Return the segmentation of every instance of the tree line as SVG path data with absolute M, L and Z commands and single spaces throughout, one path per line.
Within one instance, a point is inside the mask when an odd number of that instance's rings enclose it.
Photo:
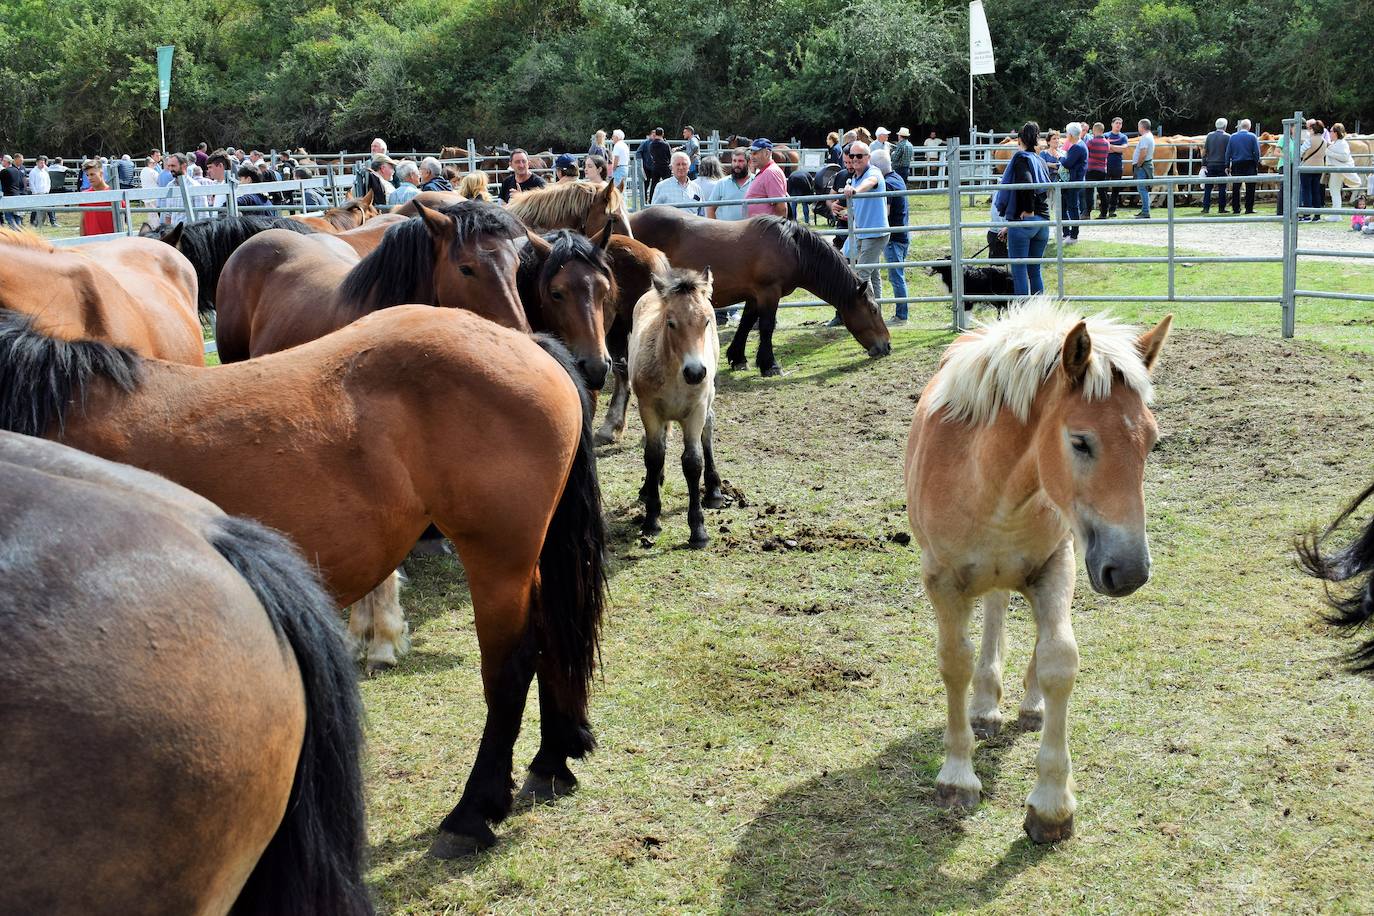
M 434 149 L 473 137 L 480 142 L 583 149 L 593 129 L 623 127 L 632 138 L 655 126 L 712 128 L 819 143 L 829 129 L 857 125 L 940 129 L 943 136 L 967 130 L 967 17 L 965 0 L 856 0 L 843 8 L 825 0 L 766 0 L 742 5 L 715 0 L 294 0 L 180 0 L 175 6 L 146 0 L 5 0 L 0 18 L 0 145 L 30 154 L 139 153 L 158 143 L 155 45 L 176 45 L 168 144 L 358 150 L 379 134 L 396 149 Z M 1374 31 L 1374 2 L 1358 0 L 986 0 L 999 73 L 976 78 L 979 126 L 1012 129 L 1029 117 L 1053 124 L 1072 118 L 1151 117 L 1172 130 L 1200 130 L 1218 116 L 1249 117 L 1274 128 L 1296 108 L 1353 127 L 1361 112 L 1374 122 L 1374 90 L 1367 44 Z

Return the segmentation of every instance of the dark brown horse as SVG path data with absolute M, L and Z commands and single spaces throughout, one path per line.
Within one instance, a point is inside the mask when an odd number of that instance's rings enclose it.
M 299 222 L 321 233 L 333 234 L 357 228 L 378 215 L 379 211 L 373 200 L 373 194 L 370 190 L 360 198 L 350 198 L 338 207 L 327 209 L 320 215 L 294 214 L 285 218 Z
M 421 216 L 389 227 L 378 247 L 360 261 L 356 252 L 334 236 L 300 236 L 277 231 L 264 232 L 242 245 L 224 266 L 217 298 L 219 316 L 216 333 L 221 362 L 231 362 L 278 351 L 318 338 L 378 309 L 409 303 L 468 309 L 502 325 L 529 330 L 516 287 L 517 249 L 514 239 L 525 237 L 525 228 L 496 205 L 467 201 L 439 212 L 421 206 Z
M 308 565 L 286 539 L 250 520 L 228 516 L 207 500 L 160 477 L 40 439 L 0 432 L 0 637 L 8 648 L 0 673 L 0 797 L 5 799 L 6 828 L 0 836 L 0 913 L 370 914 L 362 871 L 366 843 L 361 767 L 362 713 L 353 666 L 335 611 Z
M 591 391 L 598 391 L 603 387 L 610 364 L 607 350 L 604 317 L 617 297 L 616 282 L 603 248 L 612 237 L 608 229 L 603 232 L 600 248 L 583 236 L 566 229 L 556 230 L 543 236 L 531 235 L 521 254 L 518 276 L 518 289 L 528 323 L 534 331 L 552 334 L 564 343 L 574 356 L 576 364 Z
M 0 307 L 31 315 L 43 332 L 67 338 L 95 337 L 148 355 L 192 365 L 204 365 L 204 349 L 196 312 L 197 279 L 191 264 L 177 251 L 150 239 L 132 238 L 93 243 L 71 249 L 57 249 L 45 239 L 28 232 L 0 228 Z
M 639 211 L 630 219 L 635 238 L 662 251 L 673 266 L 701 270 L 710 267 L 714 278 L 713 302 L 717 310 L 743 300 L 745 305 L 740 324 L 726 353 L 732 370 L 746 369 L 745 346 L 750 331 L 757 320 L 761 337 L 755 363 L 764 376 L 780 375 L 772 344 L 779 302 L 798 288 L 804 288 L 836 308 L 846 327 L 872 358 L 890 354 L 890 335 L 867 280 L 860 280 L 843 256 L 823 237 L 808 228 L 781 217 L 760 216 L 740 221 L 710 220 L 676 208 L 658 206 Z
M 1322 531 L 1309 533 L 1298 544 L 1300 564 L 1307 573 L 1328 583 L 1325 599 L 1332 609 L 1326 618 L 1328 623 L 1350 636 L 1365 630 L 1365 639 L 1348 653 L 1346 661 L 1351 671 L 1374 677 L 1374 637 L 1367 633 L 1374 620 L 1374 517 L 1355 531 L 1353 538 L 1342 546 L 1332 546 L 1328 543 L 1374 494 L 1373 484 L 1348 505 L 1333 522 Z M 1345 584 L 1347 589 L 1343 594 L 1333 594 L 1328 585 L 1333 582 Z
M 388 578 L 431 521 L 454 543 L 470 584 L 487 706 L 487 722 L 467 788 L 441 827 L 434 853 L 457 856 L 495 842 L 487 822 L 500 821 L 510 809 L 512 755 L 529 685 L 536 673 L 540 680 L 541 744 L 524 791 L 537 797 L 566 793 L 577 783 L 566 763 L 595 746 L 585 712 L 604 600 L 604 525 L 591 438 L 590 405 L 566 350 L 548 338 L 537 341 L 461 310 L 402 305 L 376 312 L 322 339 L 249 362 L 206 369 L 145 360 L 105 343 L 60 341 L 34 332 L 28 317 L 0 311 L 0 429 L 49 436 L 100 456 L 160 473 L 233 513 L 257 519 L 294 539 L 339 605 L 354 602 Z

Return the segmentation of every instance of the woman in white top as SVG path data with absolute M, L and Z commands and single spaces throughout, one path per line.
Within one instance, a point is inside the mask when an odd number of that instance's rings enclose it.
M 713 155 L 702 155 L 699 160 L 697 182 L 701 190 L 702 200 L 708 201 L 712 199 L 712 193 L 715 187 L 724 177 L 724 171 L 718 157 Z
M 1326 165 L 1336 167 L 1352 167 L 1354 163 L 1343 124 L 1337 123 L 1331 126 L 1332 139 L 1326 151 Z M 1341 197 L 1343 188 L 1359 188 L 1359 179 L 1355 173 L 1334 172 L 1325 174 L 1325 179 L 1330 191 L 1332 202 L 1331 206 L 1338 209 L 1342 206 Z M 1334 214 L 1327 219 L 1340 221 L 1345 218 Z

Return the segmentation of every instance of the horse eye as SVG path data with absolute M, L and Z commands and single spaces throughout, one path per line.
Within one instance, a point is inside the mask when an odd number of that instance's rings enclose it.
M 670 319 L 666 322 L 668 329 L 676 329 L 677 325 L 676 320 Z
M 1071 436 L 1071 444 L 1073 449 L 1076 453 L 1085 457 L 1091 457 L 1093 453 L 1091 446 L 1085 437 L 1079 436 Z
M 474 270 L 470 266 L 466 265 L 460 266 L 460 271 L 463 275 L 471 277 L 475 275 Z
M 551 298 L 555 301 L 562 301 L 563 297 L 563 293 L 556 291 L 551 291 Z

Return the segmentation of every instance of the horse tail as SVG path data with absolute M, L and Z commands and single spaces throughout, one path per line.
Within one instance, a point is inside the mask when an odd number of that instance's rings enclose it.
M 1332 553 L 1322 553 L 1326 541 L 1374 492 L 1374 483 L 1359 495 L 1323 533 L 1308 533 L 1297 545 L 1300 564 L 1307 573 L 1328 582 L 1344 583 L 1364 575 L 1363 584 L 1357 583 L 1354 591 L 1345 596 L 1333 595 L 1328 588 L 1326 599 L 1332 610 L 1324 615 L 1327 622 L 1349 634 L 1371 625 L 1374 620 L 1374 517 L 1350 544 Z M 1374 674 L 1374 636 L 1347 653 L 1346 663 L 1355 673 Z
M 255 522 L 231 516 L 218 519 L 210 543 L 251 585 L 280 639 L 294 655 L 303 685 L 306 708 L 305 734 L 285 815 L 241 892 L 232 912 L 238 916 L 284 916 L 303 913 L 324 913 L 362 916 L 373 912 L 362 875 L 366 839 L 361 758 L 363 714 L 353 659 L 346 645 L 336 607 L 292 544 L 283 536 Z
M 539 558 L 539 583 L 531 601 L 531 621 L 556 703 L 577 726 L 577 734 L 569 737 L 572 757 L 579 758 L 594 749 L 596 743 L 587 718 L 588 689 L 599 657 L 599 637 L 606 599 L 607 581 L 605 563 L 607 531 L 602 509 L 592 434 L 593 404 L 568 351 L 554 339 L 540 334 L 535 341 L 563 367 L 579 392 L 582 412 L 581 430 L 570 473 L 552 519 Z

